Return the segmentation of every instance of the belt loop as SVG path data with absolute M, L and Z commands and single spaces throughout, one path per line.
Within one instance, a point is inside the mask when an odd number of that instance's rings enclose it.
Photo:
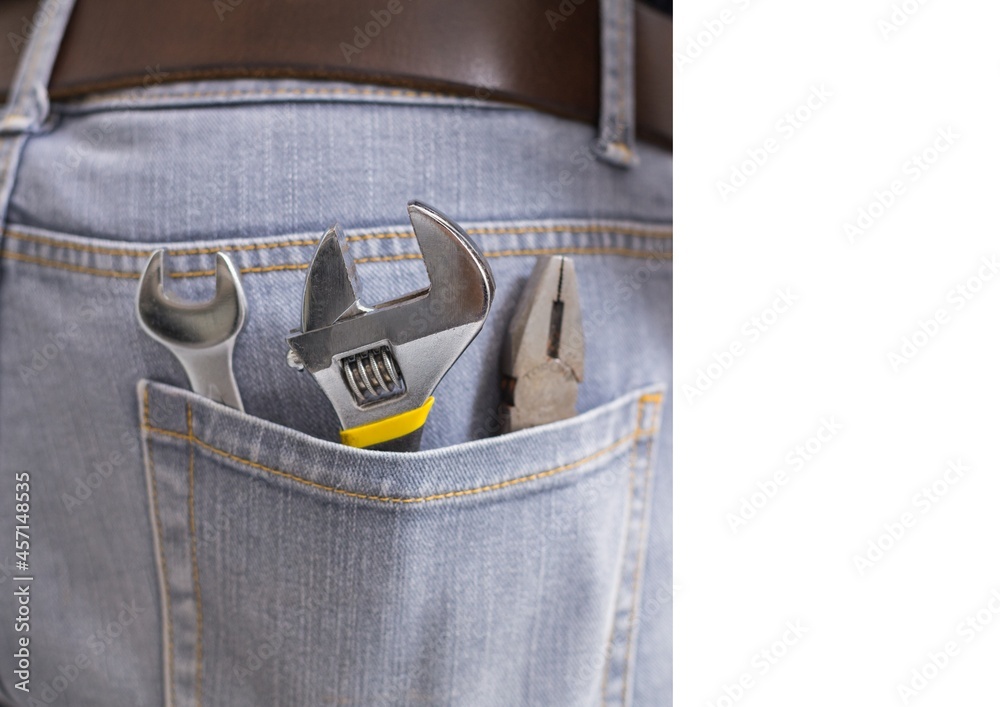
M 611 164 L 626 167 L 636 164 L 638 156 L 635 152 L 634 63 L 635 11 L 634 0 L 600 0 L 601 32 L 601 58 L 599 136 L 593 148 L 598 157 Z
M 48 84 L 66 26 L 72 11 L 74 0 L 43 0 L 33 18 L 31 35 L 19 62 L 0 124 L 0 228 L 5 228 L 7 210 L 22 150 L 30 134 L 38 132 L 49 114 Z M 3 233 L 0 229 L 0 242 Z

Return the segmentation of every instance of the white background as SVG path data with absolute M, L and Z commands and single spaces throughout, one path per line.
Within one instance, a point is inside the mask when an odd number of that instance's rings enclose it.
M 675 704 L 679 706 L 900 705 L 963 707 L 1000 704 L 1000 276 L 982 264 L 1000 253 L 998 173 L 1000 162 L 1000 3 L 948 0 L 809 2 L 790 0 L 720 0 L 675 4 L 675 605 Z M 778 148 L 726 199 L 719 188 L 770 137 Z M 898 179 L 903 189 L 853 241 L 845 231 Z M 830 95 L 814 110 L 791 131 L 785 116 L 823 92 Z M 889 360 L 922 328 L 933 331 L 902 365 Z M 753 517 L 733 529 L 743 499 L 757 502 Z M 951 642 L 954 654 L 936 670 L 931 660 Z M 768 314 L 780 290 L 794 302 Z M 837 433 L 810 440 L 830 418 Z M 765 317 L 772 325 L 752 335 L 753 317 Z M 936 329 L 927 323 L 942 308 L 948 320 Z M 969 471 L 947 474 L 949 461 L 960 461 Z M 742 356 L 723 356 L 733 343 L 742 344 Z M 775 472 L 787 474 L 784 485 L 771 487 Z M 925 487 L 936 501 L 914 499 Z M 927 151 L 924 170 L 912 160 Z M 907 512 L 911 527 L 895 526 Z M 801 638 L 785 627 L 799 622 Z

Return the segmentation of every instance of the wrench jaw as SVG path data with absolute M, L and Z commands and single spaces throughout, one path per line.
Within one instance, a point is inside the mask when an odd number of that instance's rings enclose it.
M 440 213 L 416 200 L 408 203 L 408 214 L 419 246 L 423 255 L 423 260 L 430 284 L 425 307 L 429 310 L 442 309 L 440 316 L 448 327 L 478 323 L 480 328 L 488 315 L 496 288 L 491 269 L 477 246 L 459 226 Z
M 338 319 L 362 313 L 365 309 L 360 305 L 361 290 L 349 244 L 335 224 L 324 234 L 311 261 L 303 298 L 301 332 L 312 331 L 333 325 Z
M 163 249 L 152 254 L 141 276 L 137 299 L 137 309 L 140 323 L 148 335 L 166 346 L 182 345 L 189 348 L 210 348 L 235 337 L 244 325 L 247 306 L 239 272 L 228 255 L 216 252 L 216 291 L 213 298 L 205 302 L 191 303 L 178 300 L 167 295 L 162 284 L 167 275 Z
M 305 300 L 326 291 L 337 303 L 326 311 L 345 309 L 345 303 L 354 302 L 332 324 L 311 330 L 308 323 L 322 320 L 303 317 L 303 330 L 289 336 L 289 364 L 309 371 L 330 400 L 345 432 L 421 411 L 425 419 L 436 386 L 481 329 L 494 299 L 495 283 L 484 257 L 461 228 L 433 209 L 417 202 L 409 203 L 408 212 L 430 281 L 429 287 L 369 308 L 352 299 L 358 288 L 349 259 L 344 257 L 348 246 L 343 237 L 324 237 L 307 275 Z M 350 445 L 349 436 L 342 433 L 342 440 Z
M 141 276 L 136 302 L 137 315 L 142 329 L 153 339 L 170 350 L 182 365 L 194 392 L 242 411 L 243 405 L 233 373 L 232 360 L 235 341 L 245 322 L 247 305 L 239 273 L 229 256 L 223 253 L 216 253 L 216 293 L 208 302 L 190 303 L 177 300 L 167 295 L 162 284 L 166 276 L 164 250 L 158 250 L 152 254 Z

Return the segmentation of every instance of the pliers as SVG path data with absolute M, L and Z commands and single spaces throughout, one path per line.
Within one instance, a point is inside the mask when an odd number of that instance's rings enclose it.
M 583 380 L 584 346 L 582 315 L 573 260 L 564 256 L 543 256 L 538 259 L 518 303 L 508 329 L 501 358 L 501 419 L 506 433 L 572 417 L 575 413 L 579 383 Z

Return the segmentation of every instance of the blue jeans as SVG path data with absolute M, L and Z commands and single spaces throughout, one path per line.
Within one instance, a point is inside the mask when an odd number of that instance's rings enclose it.
M 0 684 L 13 704 L 120 705 L 664 705 L 670 703 L 671 563 L 670 391 L 671 371 L 670 154 L 640 143 L 637 164 L 627 171 L 592 158 L 593 128 L 519 108 L 385 88 L 295 81 L 151 83 L 149 87 L 50 107 L 44 123 L 20 136 L 11 176 L 0 278 L 0 528 L 14 528 L 14 474 L 27 470 L 31 479 L 31 694 L 14 689 L 16 603 L 9 588 L 0 593 Z M 317 385 L 285 364 L 285 336 L 297 323 L 306 266 L 322 231 L 337 220 L 350 236 L 367 303 L 382 301 L 427 284 L 418 250 L 406 223 L 405 203 L 421 199 L 461 223 L 489 259 L 498 289 L 485 329 L 440 384 L 419 453 L 400 455 L 348 448 L 336 443 L 336 416 Z M 572 254 L 581 289 L 587 359 L 576 418 L 499 436 L 499 360 L 504 331 L 536 255 Z M 151 249 L 167 247 L 171 291 L 187 299 L 207 298 L 214 288 L 212 252 L 227 251 L 241 270 L 250 308 L 233 363 L 247 412 L 222 407 L 189 392 L 179 363 L 140 330 L 133 310 L 138 275 Z M 0 552 L 4 577 L 18 576 L 10 547 Z

